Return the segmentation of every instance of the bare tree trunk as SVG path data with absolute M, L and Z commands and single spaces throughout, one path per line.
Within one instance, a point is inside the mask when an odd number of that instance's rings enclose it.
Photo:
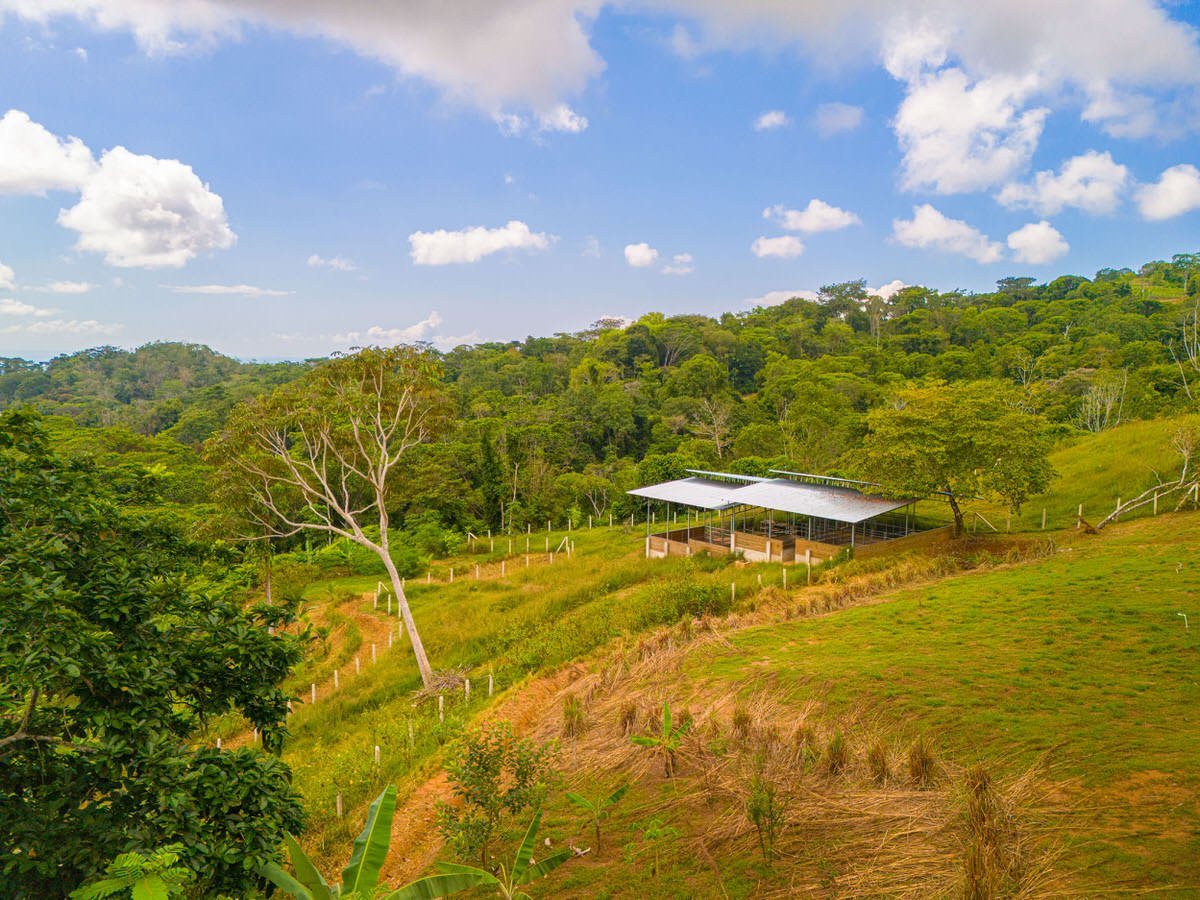
M 432 671 L 421 638 L 417 629 L 405 594 L 403 590 L 400 577 L 396 568 L 388 553 L 384 552 L 379 554 L 387 570 L 397 600 L 397 604 L 413 649 L 424 687 L 430 687 L 432 680 Z
M 964 517 L 956 498 L 947 486 L 948 499 L 954 517 L 955 525 L 955 537 L 961 536 L 965 531 Z

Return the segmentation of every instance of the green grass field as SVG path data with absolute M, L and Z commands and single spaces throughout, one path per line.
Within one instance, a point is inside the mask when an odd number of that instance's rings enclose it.
M 377 584 L 374 577 L 337 579 L 309 586 L 305 602 L 330 629 L 329 643 L 297 672 L 291 688 L 307 701 L 310 682 L 320 686 L 317 706 L 298 705 L 285 754 L 311 816 L 304 842 L 330 870 L 342 862 L 368 801 L 387 783 L 399 783 L 403 799 L 437 773 L 441 748 L 500 704 L 519 704 L 548 674 L 582 661 L 585 673 L 612 667 L 613 649 L 655 632 L 679 634 L 680 655 L 668 672 L 614 681 L 612 690 L 639 697 L 671 697 L 697 708 L 727 695 L 749 704 L 767 696 L 789 723 L 812 713 L 827 727 L 843 727 L 857 760 L 865 756 L 863 722 L 898 751 L 920 733 L 954 771 L 981 761 L 1000 777 L 1014 777 L 1052 748 L 1047 784 L 1071 812 L 1054 825 L 1064 847 L 1057 865 L 1083 893 L 1150 891 L 1181 898 L 1200 892 L 1200 714 L 1200 634 L 1184 628 L 1183 612 L 1200 628 L 1200 514 L 1182 513 L 1118 524 L 1096 536 L 1056 533 L 1057 551 L 1042 559 L 930 580 L 918 575 L 917 583 L 814 617 L 790 618 L 807 593 L 795 568 L 785 594 L 780 565 L 733 565 L 727 560 L 644 560 L 641 529 L 601 528 L 572 532 L 576 553 L 547 562 L 544 533 L 531 536 L 531 567 L 525 567 L 523 535 L 499 576 L 508 541 L 436 564 L 433 584 L 411 581 L 407 592 L 435 668 L 461 670 L 473 680 L 470 702 L 458 691 L 447 696 L 443 723 L 433 702 L 413 705 L 419 678 L 395 616 L 360 598 Z M 614 852 L 570 864 L 535 896 L 635 896 L 654 878 L 659 896 L 765 896 L 804 884 L 828 885 L 829 895 L 847 895 L 846 847 L 801 843 L 784 864 L 759 861 L 752 837 L 740 832 L 696 855 L 707 833 L 730 822 L 731 810 L 699 795 L 699 775 L 685 773 L 674 786 L 644 774 L 613 818 Z M 1150 466 L 1169 467 L 1170 422 L 1130 424 L 1107 435 L 1086 436 L 1054 452 L 1059 479 L 1013 526 L 1038 531 L 1043 502 L 1052 526 L 1073 525 L 1076 504 L 1100 508 L 1113 488 L 1140 487 Z M 567 789 L 596 793 L 629 776 L 628 738 L 610 728 L 616 696 L 596 700 L 594 746 L 577 760 L 563 756 Z M 698 614 L 732 612 L 739 624 L 718 642 L 691 639 L 675 625 Z M 587 832 L 559 790 L 548 807 L 544 831 L 558 843 Z M 536 733 L 554 737 L 556 706 L 540 709 Z M 829 570 L 835 581 L 888 564 Z M 348 814 L 338 820 L 333 803 L 340 792 Z M 493 675 L 497 696 L 487 697 L 487 675 Z M 794 827 L 795 840 L 820 829 Z

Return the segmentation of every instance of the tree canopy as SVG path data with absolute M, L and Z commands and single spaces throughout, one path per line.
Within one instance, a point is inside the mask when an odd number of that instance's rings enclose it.
M 63 459 L 52 452 L 35 413 L 19 410 L 0 414 L 0 847 L 0 881 L 7 896 L 60 897 L 125 851 L 150 852 L 169 843 L 183 844 L 182 858 L 209 893 L 244 892 L 259 881 L 254 868 L 273 857 L 284 832 L 300 828 L 301 812 L 286 766 L 275 757 L 250 750 L 224 751 L 191 745 L 193 732 L 211 717 L 236 709 L 261 730 L 266 747 L 279 749 L 284 736 L 288 697 L 277 686 L 301 657 L 302 638 L 276 630 L 291 619 L 282 609 L 258 606 L 245 609 L 218 590 L 197 587 L 197 553 L 167 521 L 128 511 L 88 463 Z
M 891 401 L 871 411 L 867 419 L 867 432 L 858 460 L 859 472 L 891 495 L 921 498 L 941 494 L 946 497 L 954 514 L 956 529 L 961 531 L 964 524 L 960 501 L 979 495 L 999 498 L 1015 512 L 1030 495 L 1046 490 L 1054 473 L 1047 458 L 1051 443 L 1042 417 L 1022 409 L 1020 392 L 1010 385 L 996 382 L 972 382 L 959 385 L 934 384 L 907 387 L 896 392 Z

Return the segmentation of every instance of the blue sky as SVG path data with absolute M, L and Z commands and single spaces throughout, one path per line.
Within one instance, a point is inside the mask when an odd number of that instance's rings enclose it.
M 186 0 L 0 0 L 0 355 L 47 356 L 106 343 L 132 347 L 150 340 L 190 340 L 245 358 L 305 357 L 360 344 L 422 339 L 441 345 L 577 330 L 602 316 L 737 310 L 860 276 L 884 292 L 900 283 L 984 291 L 1006 275 L 1082 274 L 1200 249 L 1200 50 L 1196 6 L 1132 0 L 981 0 L 977 3 L 668 0 L 615 5 L 589 0 L 377 4 L 366 0 Z

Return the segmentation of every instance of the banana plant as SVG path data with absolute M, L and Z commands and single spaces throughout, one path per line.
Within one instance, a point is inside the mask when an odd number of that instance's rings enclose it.
M 530 896 L 519 889 L 555 869 L 574 855 L 570 849 L 560 851 L 536 864 L 532 857 L 542 813 L 539 808 L 530 824 L 510 869 L 501 864 L 498 875 L 476 867 L 442 862 L 437 863 L 440 874 L 420 879 L 392 893 L 384 895 L 383 900 L 434 900 L 478 886 L 492 887 L 503 900 L 533 900 Z
M 375 895 L 381 870 L 389 849 L 396 802 L 396 787 L 390 784 L 371 804 L 364 829 L 355 840 L 350 858 L 342 874 L 342 884 L 329 885 L 293 837 L 289 834 L 285 838 L 285 844 L 295 873 L 294 877 L 276 864 L 268 864 L 259 868 L 259 873 L 277 887 L 299 900 L 347 900 L 351 898 L 369 898 Z
M 683 737 L 691 728 L 691 720 L 686 720 L 677 727 L 673 727 L 669 701 L 664 701 L 661 724 L 658 734 L 632 736 L 631 740 L 634 744 L 650 748 L 664 757 L 664 772 L 669 779 L 675 775 L 675 760 Z
M 591 818 L 595 833 L 596 852 L 599 856 L 601 844 L 601 822 L 607 816 L 608 812 L 625 794 L 629 788 L 629 784 L 624 784 L 608 796 L 594 799 L 586 798 L 579 794 L 569 792 L 565 795 L 573 803 L 586 811 Z

